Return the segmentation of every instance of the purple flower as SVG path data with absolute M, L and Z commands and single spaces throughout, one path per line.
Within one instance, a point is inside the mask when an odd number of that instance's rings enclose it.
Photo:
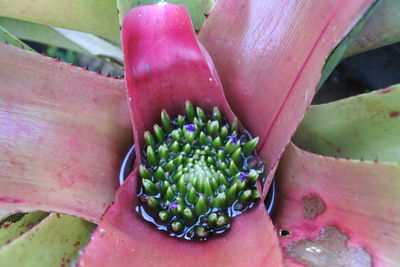
M 169 204 L 169 208 L 170 210 L 178 208 L 178 203 L 176 202 L 172 202 L 170 203 Z
M 193 124 L 186 124 L 185 127 L 186 130 L 190 132 L 194 132 L 196 130 L 196 126 Z
M 235 144 L 239 141 L 238 140 L 236 136 L 236 135 L 237 134 L 228 136 L 229 140 L 230 140 L 230 142 Z
M 245 182 L 249 175 L 248 173 L 240 172 L 239 178 L 243 181 L 241 182 Z

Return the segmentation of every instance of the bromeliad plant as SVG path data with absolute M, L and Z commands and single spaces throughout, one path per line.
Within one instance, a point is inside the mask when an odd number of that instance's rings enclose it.
M 398 216 L 399 165 L 356 160 L 347 160 L 313 154 L 289 144 L 275 174 L 281 156 L 310 102 L 327 57 L 340 40 L 373 5 L 374 1 L 274 1 L 229 1 L 218 1 L 196 37 L 186 8 L 163 3 L 134 9 L 126 15 L 122 28 L 122 43 L 124 54 L 125 81 L 108 78 L 7 45 L 0 46 L 1 141 L 0 209 L 6 211 L 54 211 L 81 217 L 98 225 L 89 243 L 82 252 L 79 261 L 80 266 L 171 265 L 234 266 L 274 266 L 303 264 L 317 266 L 336 264 L 346 266 L 390 265 L 398 261 Z M 370 158 L 367 151 L 374 150 L 379 157 L 398 160 L 398 154 L 379 143 L 374 148 L 363 134 L 371 121 L 381 126 L 374 135 L 390 137 L 399 129 L 398 88 L 393 88 L 310 109 L 294 140 L 300 146 L 321 154 Z M 26 233 L 12 241 L 16 236 L 10 235 L 0 248 L 0 264 L 18 261 L 33 265 L 38 262 L 21 247 L 54 242 L 44 233 L 58 225 L 73 232 L 59 239 L 59 253 L 44 258 L 48 265 L 69 264 L 74 251 L 85 246 L 89 226 L 74 218 L 66 221 L 63 215 L 52 214 L 36 226 L 37 235 L 26 226 L 41 220 L 47 215 L 32 213 L 17 225 L 3 220 L 2 229 L 18 228 Z M 114 195 L 117 185 L 116 176 L 122 156 L 131 142 L 129 117 L 126 101 L 130 108 L 136 151 L 134 170 Z M 274 228 L 266 212 L 263 201 L 274 176 L 278 179 L 280 190 Z M 337 139 L 334 133 L 345 128 L 361 145 L 355 149 Z M 327 62 L 334 65 L 342 46 L 338 46 Z M 116 39 L 104 29 L 96 29 L 96 33 L 110 39 Z M 334 115 L 330 111 L 320 120 L 321 110 L 345 110 Z M 320 127 L 327 118 L 336 124 L 331 128 Z M 350 128 L 346 122 L 353 116 L 356 123 Z M 17 14 L 19 9 L 9 4 L 10 13 Z M 159 231 L 144 218 L 173 235 Z M 127 8 L 126 1 L 119 1 L 119 7 Z M 224 234 L 204 240 L 228 228 Z M 205 241 L 181 240 L 179 236 Z M 245 130 L 258 137 L 253 140 Z M 358 108 L 368 112 L 355 113 Z
M 245 211 L 253 206 L 260 196 L 255 184 L 264 169 L 263 163 L 255 154 L 258 138 L 250 139 L 248 135 L 238 133 L 238 125 L 236 121 L 231 124 L 226 122 L 218 107 L 214 108 L 212 114 L 208 115 L 199 107 L 194 108 L 188 100 L 185 107 L 186 116 L 179 115 L 173 121 L 164 109 L 161 114 L 161 126 L 154 125 L 154 137 L 148 130 L 143 134 L 147 147 L 144 153 L 144 162 L 139 168 L 141 183 L 139 191 L 139 198 L 143 203 L 136 208 L 143 218 L 155 224 L 160 229 L 169 231 L 171 236 L 182 237 L 189 240 L 194 238 L 205 240 L 212 234 L 221 234 L 230 227 L 231 218 Z

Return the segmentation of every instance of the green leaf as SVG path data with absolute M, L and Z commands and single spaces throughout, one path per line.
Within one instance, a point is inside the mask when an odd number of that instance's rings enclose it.
M 46 217 L 49 213 L 41 212 L 33 212 L 29 213 L 19 213 L 11 215 L 7 217 L 0 221 L 0 246 L 11 242 L 16 238 L 28 231 Z
M 306 114 L 305 118 L 296 133 L 293 140 L 299 146 L 304 149 L 320 154 L 345 158 L 385 161 L 394 162 L 400 161 L 400 144 L 399 140 L 400 126 L 400 84 L 386 89 L 321 105 L 311 106 Z
M 20 47 L 34 52 L 34 50 L 16 37 L 9 32 L 4 28 L 3 28 L 0 23 L 0 42 L 6 42 L 14 46 Z
M 176 4 L 181 4 L 185 5 L 189 12 L 195 29 L 199 29 L 203 24 L 206 17 L 205 16 L 209 11 L 215 2 L 217 0 L 168 0 L 164 2 Z M 128 11 L 134 7 L 141 5 L 147 5 L 161 2 L 158 0 L 117 0 L 117 5 L 119 10 L 119 14 L 120 22 L 122 25 L 123 17 Z
M 366 23 L 356 37 L 352 40 L 347 49 L 344 56 L 345 57 L 353 55 L 400 41 L 400 29 L 399 25 L 400 9 L 400 0 L 384 0 L 378 9 L 370 19 Z
M 323 84 L 332 72 L 337 65 L 343 58 L 347 48 L 352 41 L 354 37 L 358 34 L 364 25 L 368 20 L 374 13 L 378 8 L 382 2 L 381 0 L 377 0 L 361 18 L 349 33 L 342 40 L 331 53 L 326 61 L 318 86 L 318 88 Z
M 77 259 L 79 249 L 83 248 L 89 240 L 90 234 L 95 227 L 95 225 L 75 217 L 57 214 L 53 213 L 27 232 L 7 245 L 0 246 L 0 266 L 15 266 L 16 262 L 20 266 L 70 266 L 73 261 Z
M 107 38 L 119 44 L 119 28 L 116 2 L 112 0 L 87 0 L 83 1 L 79 0 L 65 0 L 61 1 L 45 0 L 30 1 L 30 0 L 11 1 L 7 0 L 0 0 L 0 16 L 10 17 L 37 23 L 64 28 L 91 33 Z
M 123 60 L 122 52 L 120 48 L 102 39 L 91 34 L 74 31 L 60 28 L 52 27 L 35 23 L 4 17 L 0 17 L 0 25 L 20 39 L 42 43 L 75 51 L 83 54 L 109 58 L 121 64 Z

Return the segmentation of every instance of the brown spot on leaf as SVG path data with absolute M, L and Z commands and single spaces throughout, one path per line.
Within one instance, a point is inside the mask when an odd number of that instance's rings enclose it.
M 325 205 L 323 201 L 318 195 L 314 194 L 310 194 L 302 198 L 303 208 L 303 214 L 304 218 L 312 220 L 325 211 Z
M 398 111 L 394 111 L 390 112 L 389 116 L 392 118 L 398 117 L 400 114 L 400 112 Z
M 11 225 L 11 223 L 4 223 L 2 226 L 3 229 L 6 229 L 10 227 Z
M 377 91 L 382 94 L 390 93 L 394 88 L 395 87 L 390 87 L 392 88 L 388 88 L 381 90 Z
M 370 254 L 362 247 L 347 247 L 348 236 L 343 233 L 335 226 L 328 226 L 323 229 L 318 237 L 313 240 L 300 240 L 292 243 L 287 247 L 286 251 L 291 258 L 301 263 L 311 267 L 315 266 L 321 267 L 336 266 L 357 267 L 372 266 L 372 259 Z
M 78 241 L 77 240 L 74 244 L 75 248 L 76 247 L 80 246 L 80 242 Z

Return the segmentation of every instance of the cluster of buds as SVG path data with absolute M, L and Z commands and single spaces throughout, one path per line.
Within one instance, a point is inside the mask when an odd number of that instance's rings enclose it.
M 173 121 L 164 109 L 161 114 L 161 125 L 154 125 L 153 134 L 145 131 L 144 138 L 147 146 L 143 153 L 143 161 L 139 171 L 142 183 L 138 196 L 141 201 L 139 211 L 145 219 L 157 225 L 158 228 L 168 231 L 170 235 L 190 239 L 194 238 L 204 240 L 211 235 L 220 234 L 230 227 L 232 218 L 252 207 L 260 197 L 255 184 L 264 167 L 255 152 L 259 137 L 253 139 L 247 134 L 239 134 L 237 122 L 228 123 L 223 116 L 218 108 L 214 108 L 212 114 L 207 115 L 200 107 L 194 108 L 190 102 L 186 102 L 186 116 L 180 115 Z

